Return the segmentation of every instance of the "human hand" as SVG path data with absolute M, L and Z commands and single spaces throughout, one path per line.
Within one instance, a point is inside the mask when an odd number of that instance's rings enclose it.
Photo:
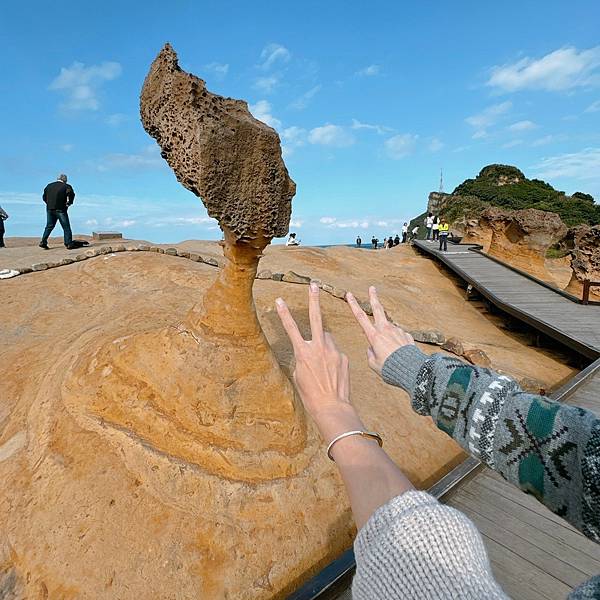
M 371 286 L 369 290 L 369 298 L 374 318 L 373 324 L 350 291 L 346 294 L 346 299 L 355 317 L 365 334 L 370 345 L 367 351 L 368 365 L 380 375 L 386 359 L 400 347 L 414 343 L 412 336 L 388 321 L 383 307 L 379 301 L 375 287 Z
M 362 424 L 350 402 L 349 364 L 347 356 L 338 350 L 332 336 L 323 330 L 319 298 L 319 287 L 311 282 L 309 290 L 309 316 L 311 328 L 311 340 L 304 340 L 285 302 L 280 297 L 276 301 L 277 311 L 292 344 L 296 361 L 293 377 L 299 394 L 305 408 L 315 421 L 326 441 L 331 439 L 343 431 L 362 428 Z

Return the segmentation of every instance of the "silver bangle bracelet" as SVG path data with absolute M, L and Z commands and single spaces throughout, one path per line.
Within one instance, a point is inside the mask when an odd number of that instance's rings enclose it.
M 355 435 L 359 435 L 362 437 L 369 438 L 375 440 L 381 448 L 383 446 L 383 442 L 382 438 L 378 433 L 359 430 L 353 430 L 341 434 L 335 437 L 329 444 L 327 448 L 327 455 L 330 460 L 335 461 L 331 454 L 331 450 L 335 443 L 344 438 Z

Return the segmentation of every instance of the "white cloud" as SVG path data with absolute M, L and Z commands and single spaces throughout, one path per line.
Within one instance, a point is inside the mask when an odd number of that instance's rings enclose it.
M 166 163 L 160 155 L 160 148 L 155 144 L 151 144 L 143 149 L 140 153 L 135 154 L 121 153 L 110 153 L 91 163 L 96 170 L 102 172 L 107 172 L 115 170 L 129 170 L 133 171 L 142 170 L 146 170 L 166 167 Z
M 555 137 L 555 136 L 551 135 L 547 135 L 533 141 L 531 145 L 535 147 L 546 145 L 554 141 Z
M 314 128 L 309 132 L 308 141 L 312 144 L 316 144 L 337 147 L 344 147 L 352 145 L 355 141 L 353 136 L 342 127 L 337 125 L 327 124 L 323 126 Z
M 127 121 L 129 117 L 127 115 L 120 113 L 113 113 L 115 114 L 108 115 L 105 119 L 105 123 L 111 127 L 118 127 L 122 124 Z
M 517 139 L 508 142 L 502 145 L 502 148 L 508 149 L 519 145 L 523 144 L 523 140 L 519 139 Z
M 83 63 L 75 62 L 69 67 L 62 67 L 58 76 L 51 83 L 48 89 L 64 93 L 65 101 L 61 104 L 62 108 L 73 111 L 86 110 L 98 110 L 100 103 L 98 96 L 99 88 L 107 81 L 113 80 L 120 76 L 122 71 L 121 65 L 117 62 L 105 62 L 87 67 Z
M 322 86 L 320 84 L 313 87 L 303 94 L 289 105 L 291 106 L 289 107 L 299 110 L 306 108 L 310 101 L 320 90 Z
M 296 126 L 292 126 L 282 130 L 280 134 L 282 142 L 282 151 L 284 156 L 288 156 L 292 154 L 297 147 L 305 146 L 307 133 L 305 129 Z
M 586 50 L 579 51 L 573 47 L 565 47 L 554 51 L 538 59 L 524 58 L 515 63 L 494 67 L 487 84 L 505 92 L 512 92 L 526 89 L 552 91 L 562 91 L 580 87 L 595 86 L 600 84 L 600 45 Z
M 297 219 L 291 219 L 290 222 L 290 227 L 297 228 L 301 228 L 304 222 L 303 220 Z
M 205 70 L 213 72 L 218 78 L 224 78 L 228 73 L 229 68 L 229 64 L 216 62 L 212 62 L 202 66 Z
M 529 120 L 522 120 L 512 124 L 507 128 L 511 131 L 524 131 L 531 130 L 537 128 L 537 125 L 533 122 Z
M 489 106 L 479 113 L 468 117 L 464 121 L 476 129 L 472 137 L 473 139 L 477 139 L 487 137 L 487 129 L 496 123 L 498 119 L 512 108 L 512 102 L 507 101 Z
M 396 160 L 404 157 L 412 153 L 416 145 L 418 139 L 418 135 L 408 134 L 398 134 L 386 140 L 384 144 L 389 157 Z
M 570 177 L 576 179 L 595 179 L 599 177 L 600 173 L 600 148 L 587 148 L 579 152 L 563 154 L 544 158 L 532 168 L 536 171 L 537 176 L 546 179 L 564 177 Z
M 444 143 L 436 137 L 435 137 L 433 138 L 432 138 L 428 146 L 429 151 L 434 153 L 439 151 L 444 147 Z
M 96 226 L 98 225 L 98 221 L 95 219 L 89 219 L 85 221 L 85 225 L 92 226 Z
M 273 76 L 260 77 L 256 79 L 253 85 L 254 88 L 263 93 L 269 93 L 273 92 L 275 88 L 279 85 L 279 77 L 275 75 L 271 75 Z
M 291 59 L 291 54 L 288 49 L 281 45 L 276 43 L 271 43 L 264 48 L 261 53 L 261 61 L 260 67 L 264 70 L 268 70 L 277 64 L 286 63 Z
M 322 217 L 319 219 L 320 223 L 326 224 L 330 224 L 334 223 L 337 219 L 334 217 Z
M 249 105 L 249 109 L 253 116 L 259 120 L 276 129 L 282 126 L 282 124 L 280 120 L 274 117 L 271 113 L 272 108 L 270 103 L 266 100 L 260 100 L 255 104 Z
M 587 107 L 584 112 L 587 113 L 599 112 L 600 110 L 600 100 L 597 100 Z
M 381 69 L 380 65 L 374 64 L 372 64 L 356 72 L 356 75 L 363 76 L 375 76 L 381 73 Z
M 380 135 L 393 131 L 391 128 L 384 126 L 373 124 L 369 124 L 363 123 L 353 118 L 351 128 L 356 130 L 361 129 L 371 130 L 375 131 Z
M 66 152 L 70 152 L 73 150 L 74 146 L 73 144 L 67 143 L 68 144 L 63 144 L 59 146 L 62 151 Z

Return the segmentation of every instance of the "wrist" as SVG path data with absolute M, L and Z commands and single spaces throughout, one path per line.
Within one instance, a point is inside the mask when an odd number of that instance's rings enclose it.
M 348 431 L 355 430 L 364 430 L 364 425 L 354 407 L 350 404 L 346 402 L 338 402 L 328 406 L 321 408 L 312 415 L 324 441 L 328 444 L 333 439 L 337 436 Z

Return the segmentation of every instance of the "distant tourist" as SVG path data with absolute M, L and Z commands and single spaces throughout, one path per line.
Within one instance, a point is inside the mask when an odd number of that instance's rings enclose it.
M 408 224 L 409 223 L 405 222 L 402 227 L 402 243 L 406 243 L 407 242 L 408 232 Z
M 72 233 L 68 213 L 68 209 L 73 203 L 75 198 L 75 194 L 72 186 L 67 183 L 67 176 L 64 174 L 60 174 L 57 180 L 47 185 L 43 193 L 43 200 L 46 204 L 47 223 L 39 246 L 44 249 L 49 249 L 47 243 L 50 235 L 55 226 L 57 221 L 59 221 L 63 230 L 64 238 L 64 245 L 69 249 L 79 248 L 79 245 L 73 245 Z
M 400 238 L 397 233 L 394 239 L 394 246 L 396 246 L 400 244 Z
M 291 341 L 295 358 L 294 380 L 306 412 L 313 418 L 327 448 L 324 452 L 336 465 L 346 488 L 358 533 L 354 544 L 356 564 L 352 593 L 354 600 L 404 598 L 427 599 L 471 598 L 497 600 L 509 599 L 495 579 L 481 534 L 465 514 L 415 487 L 385 451 L 386 440 L 378 432 L 366 428 L 350 394 L 349 359 L 339 351 L 331 334 L 323 330 L 318 287 L 312 284 L 309 293 L 310 341 L 305 341 L 284 300 L 276 299 L 277 312 Z M 478 367 L 439 353 L 426 355 L 415 344 L 411 335 L 389 322 L 373 286 L 368 293 L 374 319 L 369 318 L 351 293 L 346 294 L 347 302 L 366 338 L 368 365 L 383 381 L 407 392 L 411 404 L 406 404 L 404 395 L 390 393 L 387 406 L 390 416 L 396 409 L 399 420 L 407 406 L 428 419 L 472 455 L 518 488 L 513 494 L 529 493 L 596 543 L 600 538 L 600 471 L 599 418 L 591 411 L 524 392 L 514 379 L 486 368 Z M 593 576 L 568 595 L 573 600 L 600 598 L 600 577 Z M 564 530 L 560 521 L 552 519 L 548 532 Z M 397 439 L 389 445 L 397 450 Z M 410 434 L 418 438 L 417 429 Z
M 411 232 L 411 240 L 412 240 L 416 239 L 418 234 L 419 228 L 419 226 L 418 225 L 414 227 Z
M 359 248 L 360 248 L 362 244 L 362 240 L 360 236 L 357 236 L 356 242 L 356 246 Z
M 373 236 L 371 241 L 373 249 L 378 249 L 378 244 L 379 240 L 374 236 Z
M 439 236 L 439 224 L 440 222 L 438 216 L 434 216 L 434 220 L 432 225 L 432 229 L 433 239 L 434 241 L 438 240 Z
M 449 233 L 449 225 L 445 219 L 446 218 L 442 218 L 439 227 L 439 250 L 446 252 L 447 250 L 447 241 Z
M 286 246 L 297 246 L 301 243 L 300 242 L 296 237 L 296 233 L 290 233 L 289 237 L 286 243 Z
M 424 222 L 427 230 L 427 234 L 426 237 L 427 241 L 431 241 L 432 233 L 434 218 L 432 214 L 433 213 L 428 213 L 428 215 L 425 220 Z
M 388 249 L 391 249 L 394 245 L 394 241 L 391 235 L 388 239 Z
M 9 216 L 4 209 L 0 206 L 0 248 L 4 248 L 5 246 L 4 240 L 5 228 L 4 221 L 9 218 Z

